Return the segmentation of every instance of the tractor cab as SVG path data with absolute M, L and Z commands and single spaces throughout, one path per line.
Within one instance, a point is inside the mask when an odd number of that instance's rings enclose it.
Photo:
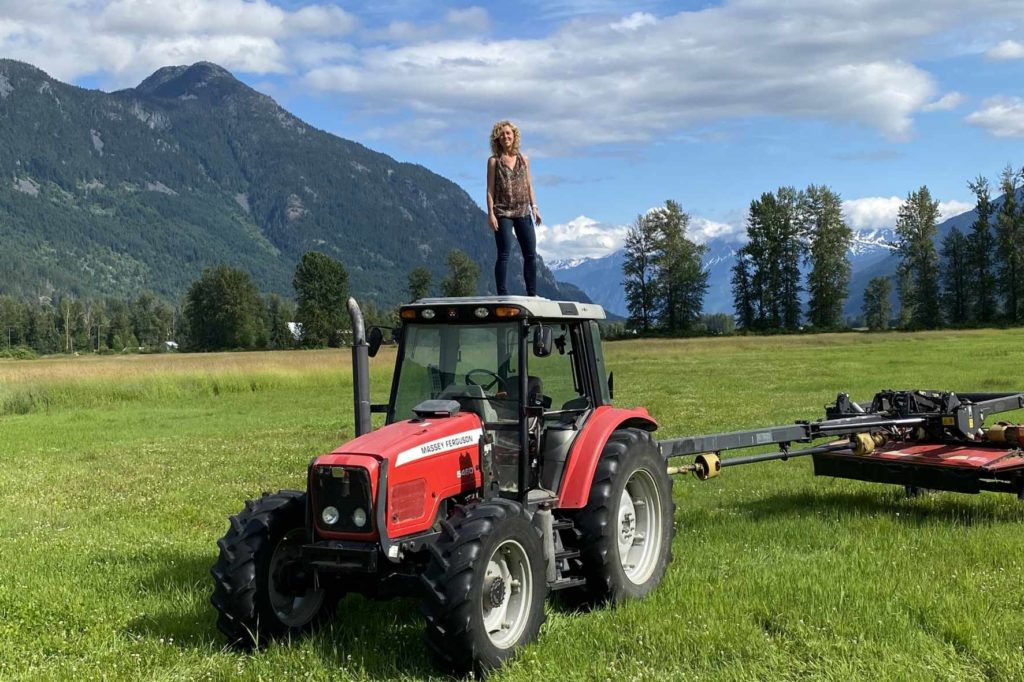
M 388 424 L 411 419 L 471 413 L 478 417 L 492 456 L 488 475 L 501 494 L 514 494 L 534 488 L 557 492 L 569 449 L 583 422 L 594 409 L 611 402 L 597 321 L 606 317 L 601 306 L 516 296 L 426 299 L 402 307 L 398 354 L 389 402 L 373 409 L 386 413 Z M 370 329 L 372 355 L 381 336 Z

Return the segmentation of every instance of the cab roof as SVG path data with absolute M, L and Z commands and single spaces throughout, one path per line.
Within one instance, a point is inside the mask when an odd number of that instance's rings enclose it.
M 540 297 L 520 296 L 481 296 L 473 297 L 423 298 L 409 304 L 401 306 L 401 310 L 421 310 L 429 308 L 437 309 L 437 312 L 450 309 L 471 310 L 482 307 L 491 309 L 501 306 L 517 307 L 525 311 L 525 317 L 535 318 L 577 320 L 581 319 L 598 320 L 606 319 L 606 314 L 602 306 L 591 303 L 585 303 L 570 301 L 556 301 Z

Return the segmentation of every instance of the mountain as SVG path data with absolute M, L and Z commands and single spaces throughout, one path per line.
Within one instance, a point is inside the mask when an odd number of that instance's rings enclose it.
M 618 250 L 604 257 L 596 258 L 565 259 L 557 261 L 552 261 L 549 265 L 558 281 L 572 284 L 582 290 L 596 303 L 601 304 L 606 311 L 621 316 L 629 316 L 622 284 L 622 268 L 624 251 Z
M 624 250 L 618 250 L 604 257 L 585 259 L 567 259 L 552 261 L 549 265 L 558 281 L 570 283 L 580 288 L 595 302 L 614 314 L 623 317 L 629 317 L 628 309 L 622 284 L 622 269 Z M 709 272 L 708 289 L 704 302 L 705 313 L 732 312 L 731 269 L 738 246 L 733 240 L 713 239 L 707 242 L 708 252 L 702 260 L 702 265 Z
M 294 267 L 305 251 L 321 251 L 345 263 L 353 293 L 388 306 L 404 300 L 408 272 L 419 265 L 429 268 L 437 285 L 446 272 L 446 254 L 459 247 L 481 265 L 480 293 L 493 292 L 494 241 L 484 213 L 461 187 L 421 166 L 405 163 L 308 125 L 219 66 L 207 62 L 161 68 L 134 88 L 108 93 L 67 85 L 24 63 L 0 59 L 0 264 L 0 293 L 29 298 L 63 292 L 81 296 L 134 296 L 146 288 L 171 299 L 179 297 L 207 266 L 226 263 L 250 272 L 261 290 L 291 296 Z M 583 293 L 557 284 L 547 267 L 539 266 L 539 294 L 555 298 L 579 298 Z M 510 288 L 522 291 L 520 259 L 515 253 Z

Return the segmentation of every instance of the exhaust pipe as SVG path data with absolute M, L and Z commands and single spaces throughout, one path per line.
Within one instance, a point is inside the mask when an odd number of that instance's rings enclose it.
M 362 313 L 355 299 L 350 297 L 347 302 L 348 311 L 351 319 L 353 336 L 352 341 L 352 357 L 354 408 L 354 418 L 355 436 L 360 436 L 372 430 L 369 394 L 368 348 Z

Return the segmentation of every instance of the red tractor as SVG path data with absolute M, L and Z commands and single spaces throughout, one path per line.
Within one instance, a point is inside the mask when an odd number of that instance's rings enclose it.
M 377 353 L 383 333 L 371 328 L 367 343 L 359 307 L 351 300 L 356 438 L 309 463 L 306 491 L 281 491 L 247 503 L 218 544 L 221 553 L 213 569 L 218 626 L 233 646 L 248 647 L 311 630 L 328 618 L 342 594 L 359 593 L 372 598 L 418 596 L 426 626 L 426 644 L 440 668 L 454 674 L 492 669 L 538 636 L 549 591 L 566 590 L 582 603 L 614 603 L 646 594 L 659 584 L 671 559 L 674 506 L 666 461 L 652 434 L 657 425 L 645 409 L 625 409 L 612 406 L 612 379 L 605 369 L 597 321 L 606 317 L 600 306 L 527 297 L 424 299 L 402 307 L 396 365 L 388 403 L 371 406 L 368 395 L 368 356 Z M 371 432 L 370 412 L 385 413 L 385 426 Z

